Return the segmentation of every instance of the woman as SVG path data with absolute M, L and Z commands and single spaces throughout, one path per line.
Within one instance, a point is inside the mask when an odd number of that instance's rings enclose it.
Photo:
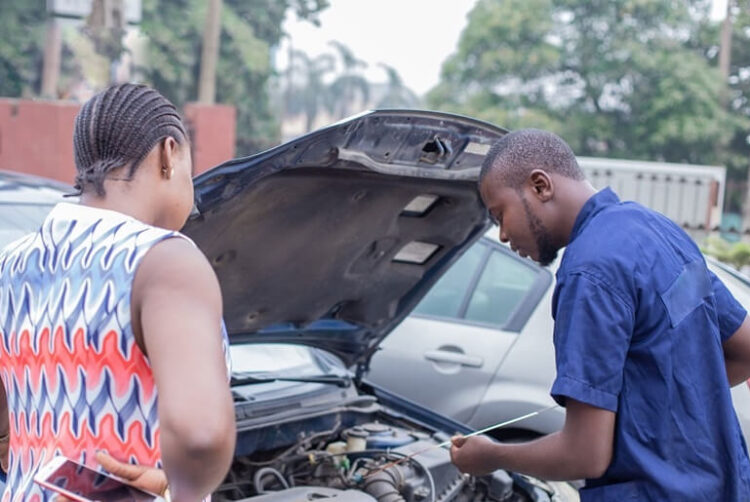
M 132 479 L 150 467 L 163 467 L 173 501 L 198 501 L 220 484 L 230 464 L 235 440 L 235 424 L 221 333 L 221 298 L 217 279 L 202 252 L 178 232 L 191 212 L 193 198 L 191 153 L 186 129 L 174 106 L 156 91 L 141 85 L 127 84 L 110 87 L 84 104 L 75 121 L 74 145 L 80 203 L 56 205 L 39 230 L 0 251 L 0 371 L 7 396 L 10 424 L 8 484 L 2 501 L 48 500 L 52 496 L 31 481 L 40 466 L 60 454 L 97 467 L 96 451 L 108 452 L 98 458 L 112 468 L 126 464 L 139 465 Z M 157 477 L 160 471 L 148 470 L 147 475 Z

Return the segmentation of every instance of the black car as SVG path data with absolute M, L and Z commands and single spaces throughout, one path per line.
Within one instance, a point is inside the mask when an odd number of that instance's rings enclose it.
M 479 167 L 491 144 L 506 131 L 465 117 L 421 111 L 373 111 L 302 137 L 252 157 L 230 161 L 196 178 L 196 209 L 183 231 L 205 252 L 220 279 L 224 300 L 224 314 L 230 336 L 233 368 L 232 385 L 238 428 L 236 458 L 227 479 L 214 495 L 214 500 L 285 501 L 514 501 L 579 500 L 569 484 L 552 484 L 502 470 L 481 478 L 461 474 L 451 463 L 448 449 L 437 447 L 455 433 L 469 433 L 470 429 L 366 381 L 368 362 L 382 340 L 414 307 L 434 283 L 490 225 L 475 186 Z

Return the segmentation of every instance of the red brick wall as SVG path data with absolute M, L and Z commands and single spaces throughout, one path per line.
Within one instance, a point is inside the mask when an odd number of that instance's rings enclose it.
M 234 157 L 236 133 L 236 111 L 234 107 L 223 105 L 206 105 L 195 103 L 190 103 L 185 106 L 184 114 L 188 124 L 193 142 L 193 159 L 196 174 L 199 174 L 217 165 Z
M 19 171 L 52 178 L 72 185 L 75 174 L 72 143 L 74 119 L 81 105 L 73 102 L 17 100 L 0 98 L 0 169 Z
M 0 98 L 0 169 L 24 172 L 47 177 L 71 184 L 75 176 L 75 165 L 73 155 L 73 129 L 75 116 L 81 105 L 77 103 L 61 101 L 41 101 Z M 234 157 L 236 113 L 232 106 L 187 104 L 184 113 L 189 126 L 193 143 L 194 161 L 197 174 Z

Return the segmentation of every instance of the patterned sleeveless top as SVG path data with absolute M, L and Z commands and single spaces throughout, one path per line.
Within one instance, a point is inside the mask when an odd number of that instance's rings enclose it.
M 56 455 L 64 455 L 96 468 L 94 453 L 104 449 L 120 460 L 160 467 L 159 429 L 156 386 L 148 360 L 136 343 L 132 329 L 130 304 L 131 286 L 139 263 L 152 246 L 168 238 L 188 238 L 179 233 L 150 226 L 118 212 L 62 203 L 53 208 L 38 232 L 27 236 L 0 251 L 0 374 L 8 399 L 10 426 L 10 448 L 7 486 L 1 501 L 48 501 L 53 494 L 40 488 L 32 479 L 38 469 Z

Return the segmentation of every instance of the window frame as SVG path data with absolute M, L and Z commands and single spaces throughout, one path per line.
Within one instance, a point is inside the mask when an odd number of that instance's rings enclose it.
M 509 332 L 520 333 L 543 297 L 553 282 L 553 275 L 549 270 L 517 255 L 504 245 L 486 237 L 482 237 L 475 245 L 481 245 L 485 248 L 479 263 L 476 267 L 467 287 L 457 316 L 443 316 L 413 312 L 411 316 L 425 319 L 442 321 Z M 492 253 L 502 253 L 507 257 L 536 272 L 536 279 L 503 325 L 466 319 L 466 314 L 468 310 L 469 304 L 484 273 Z
M 409 315 L 422 318 L 454 322 L 463 322 L 465 319 L 465 314 L 468 304 L 467 298 L 471 298 L 470 292 L 473 293 L 486 264 L 489 255 L 492 251 L 483 237 L 471 245 L 452 265 L 453 266 L 468 252 L 471 247 L 478 246 L 482 247 L 479 261 L 472 274 L 472 276 L 464 289 L 464 295 L 460 301 L 458 311 L 456 316 L 450 315 L 439 315 L 416 312 L 416 307 L 430 295 L 445 274 L 436 282 L 422 298 Z

